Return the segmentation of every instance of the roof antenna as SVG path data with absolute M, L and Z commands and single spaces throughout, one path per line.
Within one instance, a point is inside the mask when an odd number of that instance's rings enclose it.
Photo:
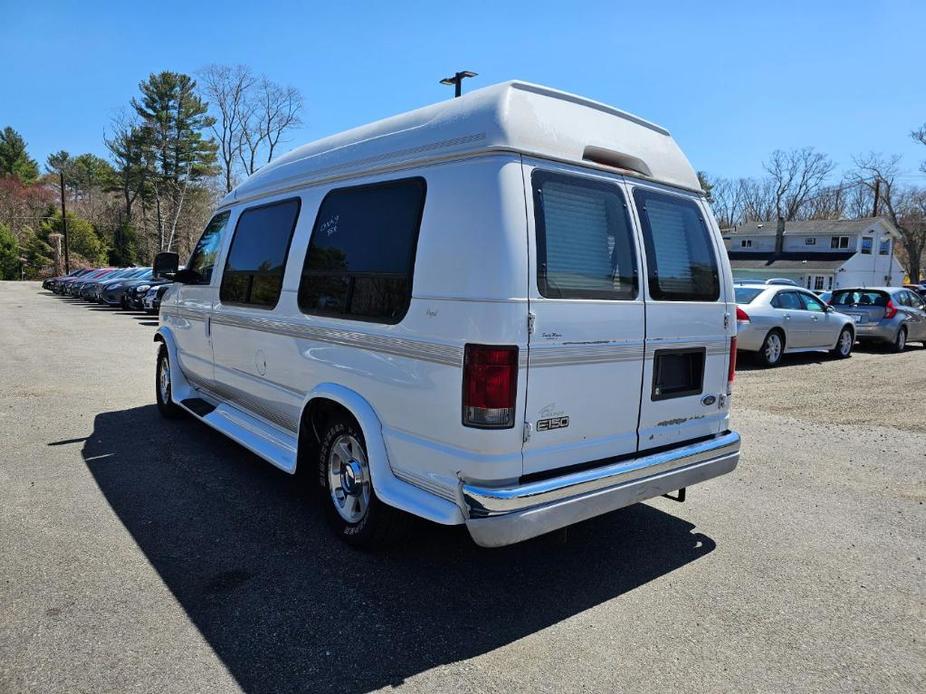
M 476 77 L 477 73 L 469 71 L 459 71 L 452 76 L 440 80 L 440 84 L 449 86 L 452 85 L 455 87 L 455 98 L 460 97 L 462 93 L 462 89 L 461 88 L 463 79 L 468 78 Z

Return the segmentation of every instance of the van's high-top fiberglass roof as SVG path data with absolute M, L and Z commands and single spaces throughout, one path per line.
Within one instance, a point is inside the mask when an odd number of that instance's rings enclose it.
M 223 199 L 222 206 L 326 180 L 349 177 L 494 151 L 512 152 L 613 170 L 623 170 L 633 175 L 700 192 L 701 188 L 695 171 L 668 132 L 657 125 L 599 102 L 534 84 L 512 81 L 476 90 L 462 96 L 339 133 L 296 148 L 257 171 Z

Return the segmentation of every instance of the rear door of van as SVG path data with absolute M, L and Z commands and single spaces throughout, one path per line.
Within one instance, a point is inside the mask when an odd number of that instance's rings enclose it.
M 732 298 L 727 296 L 731 280 L 716 224 L 700 197 L 665 187 L 628 180 L 627 189 L 642 236 L 644 267 L 646 331 L 639 427 L 639 447 L 641 451 L 671 445 L 720 433 L 727 428 L 728 396 L 732 337 L 735 333 Z
M 523 471 L 528 478 L 553 470 L 637 452 L 637 433 L 644 359 L 645 315 L 640 250 L 622 177 L 525 157 L 524 166 L 529 252 L 529 320 L 530 324 Z

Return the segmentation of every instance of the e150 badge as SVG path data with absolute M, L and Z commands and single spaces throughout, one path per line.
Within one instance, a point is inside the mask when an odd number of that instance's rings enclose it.
M 538 432 L 548 431 L 558 429 L 567 428 L 569 425 L 569 416 L 559 416 L 556 417 L 538 420 L 536 428 Z

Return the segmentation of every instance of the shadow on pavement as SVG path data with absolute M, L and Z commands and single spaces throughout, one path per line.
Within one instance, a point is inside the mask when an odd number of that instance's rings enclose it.
M 810 364 L 820 364 L 830 361 L 834 361 L 827 352 L 799 352 L 801 353 L 786 354 L 782 355 L 780 363 L 771 369 L 777 369 Z M 736 372 L 761 371 L 770 368 L 761 365 L 758 359 L 754 353 L 740 351 L 737 353 Z
M 419 523 L 406 543 L 383 552 L 367 553 L 350 549 L 329 534 L 315 493 L 196 420 L 163 421 L 154 406 L 98 414 L 82 455 L 108 502 L 213 649 L 246 691 L 363 691 L 396 684 L 417 673 L 496 649 L 619 596 L 711 552 L 716 545 L 687 522 L 642 504 L 570 528 L 567 542 L 549 536 L 497 551 L 475 547 L 463 529 Z

